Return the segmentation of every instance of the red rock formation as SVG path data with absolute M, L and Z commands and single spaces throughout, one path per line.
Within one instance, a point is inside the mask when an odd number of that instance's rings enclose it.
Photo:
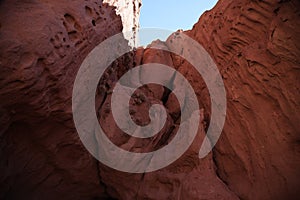
M 119 174 L 120 179 L 118 183 L 109 180 L 105 172 L 100 173 L 109 187 L 115 188 L 120 196 L 115 197 L 129 199 L 134 197 L 156 199 L 173 199 L 185 197 L 191 199 L 221 199 L 231 199 L 235 198 L 233 194 L 242 199 L 280 199 L 287 198 L 296 199 L 299 194 L 296 190 L 299 186 L 300 175 L 299 170 L 300 163 L 299 154 L 299 127 L 297 123 L 300 117 L 297 113 L 299 112 L 299 57 L 300 53 L 299 42 L 299 1 L 227 1 L 219 2 L 213 10 L 205 13 L 191 31 L 185 32 L 203 45 L 213 57 L 223 77 L 227 91 L 228 107 L 226 122 L 222 136 L 213 152 L 213 157 L 217 167 L 217 174 L 212 169 L 213 165 L 211 155 L 197 163 L 192 150 L 188 152 L 176 163 L 162 170 L 142 176 Z M 206 113 L 210 114 L 209 96 L 203 82 L 193 71 L 192 66 L 177 56 L 147 49 L 138 51 L 137 64 L 158 62 L 174 67 L 183 73 L 193 84 Z M 220 177 L 227 186 L 227 190 L 221 189 L 215 181 L 219 180 L 216 175 Z M 167 103 L 172 100 L 171 95 L 165 105 L 171 114 L 176 105 Z M 171 37 L 166 42 L 152 45 L 164 45 L 166 49 L 172 48 Z M 217 197 L 208 192 L 213 184 Z M 141 185 L 139 189 L 127 187 Z M 179 176 L 183 173 L 187 176 L 183 179 Z M 200 168 L 203 173 L 193 171 Z M 189 47 L 185 46 L 184 51 L 189 51 Z M 184 182 L 189 182 L 188 186 L 184 186 Z M 134 142 L 127 142 L 133 147 Z M 205 164 L 208 158 L 210 164 Z M 162 91 L 158 87 L 155 91 Z M 195 80 L 200 81 L 199 81 L 195 86 Z M 201 184 L 203 190 L 199 189 Z M 165 186 L 169 184 L 169 189 Z M 157 192 L 157 188 L 162 188 Z M 174 167 L 178 170 L 173 171 Z M 193 159 L 184 159 L 188 157 Z
M 0 1 L 0 21 L 1 25 L 0 32 L 0 104 L 1 114 L 0 125 L 1 129 L 0 142 L 0 199 L 89 199 L 106 198 L 105 186 L 101 183 L 95 159 L 88 153 L 82 145 L 73 124 L 71 106 L 71 98 L 74 79 L 78 69 L 85 56 L 99 43 L 108 37 L 123 30 L 120 18 L 116 15 L 113 7 L 102 5 L 101 1 L 71 1 L 66 0 L 48 1 Z
M 107 188 L 108 194 L 113 197 L 119 199 L 213 199 L 238 199 L 236 195 L 230 191 L 227 187 L 218 177 L 216 173 L 212 155 L 211 153 L 203 159 L 199 161 L 198 152 L 204 136 L 204 116 L 202 116 L 198 133 L 194 142 L 185 154 L 178 160 L 165 168 L 154 172 L 141 174 L 132 174 L 116 171 L 100 164 L 100 175 Z M 158 85 L 147 85 L 137 90 L 133 98 L 132 107 L 132 116 L 136 123 L 149 121 L 148 111 L 151 104 L 156 103 L 166 106 L 167 111 L 167 121 L 165 126 L 160 133 L 150 138 L 144 139 L 139 139 L 131 137 L 123 133 L 115 124 L 112 114 L 110 105 L 111 97 L 111 90 L 114 84 L 112 83 L 107 89 L 107 96 L 102 106 L 98 111 L 101 125 L 104 131 L 115 144 L 126 150 L 137 152 L 149 152 L 168 144 L 177 131 L 180 123 L 191 123 L 188 121 L 181 122 L 178 119 L 179 104 L 172 94 L 167 93 L 167 89 Z M 172 60 L 171 54 L 165 51 L 150 49 L 144 49 L 140 48 L 134 55 L 134 62 L 126 63 L 125 59 L 116 61 L 117 65 L 113 63 L 113 69 L 122 69 L 126 66 L 150 63 L 159 63 L 175 67 Z M 186 69 L 178 69 L 189 78 L 195 71 Z M 158 45 L 166 47 L 164 43 L 157 41 L 150 45 Z M 114 73 L 111 72 L 109 80 L 119 80 L 113 77 Z M 198 82 L 201 76 L 197 75 L 195 80 Z M 191 82 L 194 87 L 198 85 Z M 103 84 L 99 86 L 103 89 Z M 132 55 L 126 55 L 132 58 Z
M 214 151 L 214 156 L 220 177 L 225 181 L 231 190 L 243 199 L 274 199 L 299 198 L 300 175 L 299 136 L 299 124 L 300 119 L 299 110 L 300 95 L 299 94 L 300 40 L 299 36 L 300 32 L 300 1 L 228 1 L 223 0 L 212 10 L 203 14 L 199 21 L 188 34 L 195 38 L 210 52 L 218 66 L 223 77 L 227 92 L 227 99 L 228 103 L 226 123 L 221 137 Z
M 72 86 L 78 69 L 83 59 L 91 49 L 106 38 L 122 30 L 120 19 L 110 7 L 89 1 L 70 2 L 65 0 L 51 2 L 27 1 L 1 2 L 0 7 L 0 87 L 1 130 L 0 139 L 0 199 L 103 199 L 107 198 L 130 199 L 269 199 L 296 198 L 299 194 L 299 138 L 299 85 L 300 45 L 299 36 L 299 1 L 279 1 L 221 0 L 214 9 L 205 13 L 191 31 L 185 32 L 203 45 L 216 62 L 223 77 L 227 93 L 228 108 L 226 121 L 223 133 L 213 152 L 203 159 L 198 160 L 198 151 L 204 135 L 210 112 L 209 95 L 202 79 L 189 64 L 178 56 L 160 50 L 140 49 L 124 56 L 114 63 L 99 84 L 96 100 L 96 107 L 101 125 L 113 142 L 125 149 L 138 152 L 151 150 L 165 145 L 172 139 L 178 125 L 178 104 L 175 97 L 161 86 L 151 85 L 140 88 L 132 99 L 131 114 L 138 124 L 149 120 L 146 111 L 153 102 L 165 105 L 168 114 L 167 123 L 162 132 L 151 139 L 138 140 L 121 133 L 113 122 L 109 104 L 112 88 L 117 79 L 131 67 L 142 64 L 156 62 L 172 66 L 184 74 L 191 83 L 195 90 L 204 112 L 201 117 L 199 132 L 194 142 L 187 152 L 173 164 L 158 171 L 145 174 L 131 174 L 115 171 L 97 162 L 85 149 L 80 142 L 72 121 L 71 102 Z M 171 37 L 165 42 L 155 42 L 151 45 L 159 45 L 167 49 L 172 48 Z M 182 50 L 189 51 L 189 45 Z

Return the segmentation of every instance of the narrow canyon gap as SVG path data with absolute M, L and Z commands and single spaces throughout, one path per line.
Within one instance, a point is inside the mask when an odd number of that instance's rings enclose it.
M 198 158 L 199 147 L 202 142 L 209 121 L 210 111 L 209 95 L 203 80 L 190 64 L 178 56 L 165 51 L 140 48 L 121 57 L 111 65 L 105 76 L 100 80 L 96 96 L 96 109 L 100 123 L 114 143 L 127 150 L 139 152 L 149 151 L 167 145 L 176 132 L 178 124 L 178 104 L 172 94 L 166 88 L 156 85 L 149 85 L 139 89 L 131 101 L 137 102 L 132 108 L 132 118 L 138 123 L 149 120 L 146 114 L 147 106 L 152 103 L 159 103 L 165 106 L 168 116 L 166 125 L 162 131 L 151 140 L 138 140 L 122 133 L 113 122 L 109 103 L 111 96 L 111 90 L 117 79 L 129 69 L 138 65 L 156 62 L 165 64 L 176 69 L 186 76 L 195 90 L 200 104 L 202 115 L 197 137 L 186 153 L 179 159 L 167 167 L 155 172 L 140 174 L 130 174 L 116 171 L 105 166 L 92 157 L 82 144 L 75 129 L 72 114 L 72 90 L 76 74 L 83 60 L 92 49 L 110 36 L 122 32 L 123 28 L 121 16 L 117 15 L 114 7 L 97 0 L 73 1 L 62 0 L 46 1 L 29 1 L 5 0 L 0 3 L 0 184 L 0 199 L 173 199 L 295 199 L 299 198 L 300 174 L 299 102 L 300 34 L 300 2 L 296 0 L 281 1 L 220 0 L 212 10 L 205 12 L 191 30 L 184 33 L 201 44 L 210 54 L 216 63 L 225 83 L 227 95 L 227 114 L 224 129 L 220 139 L 211 153 L 203 159 Z M 171 36 L 164 42 L 156 41 L 150 45 L 158 45 L 167 50 L 172 47 Z M 182 49 L 189 52 L 189 45 Z

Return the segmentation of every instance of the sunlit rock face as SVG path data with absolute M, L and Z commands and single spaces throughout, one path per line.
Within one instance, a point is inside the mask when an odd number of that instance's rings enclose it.
M 227 113 L 225 126 L 222 134 L 213 152 L 218 173 L 221 179 L 226 182 L 230 189 L 242 199 L 299 199 L 300 173 L 300 137 L 299 133 L 300 109 L 299 81 L 300 53 L 299 43 L 300 23 L 300 2 L 296 0 L 286 1 L 276 1 L 220 0 L 213 9 L 203 14 L 188 34 L 204 46 L 214 59 L 223 77 L 227 93 Z
M 123 31 L 125 34 L 125 38 L 130 41 L 129 42 L 130 46 L 135 46 L 137 43 L 136 33 L 140 26 L 139 20 L 140 14 L 140 9 L 142 5 L 142 0 L 104 0 L 103 2 L 116 7 L 116 13 L 121 16 L 123 27 Z

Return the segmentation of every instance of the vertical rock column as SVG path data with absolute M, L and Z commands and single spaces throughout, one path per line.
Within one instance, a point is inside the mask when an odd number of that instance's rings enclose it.
M 140 26 L 139 24 L 140 10 L 142 4 L 142 0 L 104 0 L 103 3 L 107 3 L 112 6 L 116 6 L 116 13 L 121 16 L 123 27 L 123 33 L 125 34 L 125 38 L 129 41 L 129 45 L 132 46 L 136 46 L 137 42 L 136 33 Z

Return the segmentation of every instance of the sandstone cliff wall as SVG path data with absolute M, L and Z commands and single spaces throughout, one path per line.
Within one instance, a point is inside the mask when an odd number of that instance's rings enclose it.
M 108 196 L 100 179 L 96 161 L 85 149 L 81 143 L 73 123 L 71 105 L 73 83 L 78 69 L 85 56 L 99 43 L 112 35 L 122 31 L 122 25 L 120 17 L 115 14 L 114 8 L 104 4 L 100 1 L 70 1 L 66 0 L 46 1 L 1 1 L 0 6 L 0 114 L 0 159 L 0 199 L 104 199 Z
M 228 107 L 225 126 L 220 139 L 213 151 L 205 159 L 198 160 L 198 152 L 209 121 L 210 112 L 209 95 L 204 82 L 190 64 L 177 55 L 170 54 L 165 51 L 140 48 L 118 59 L 100 82 L 96 96 L 96 107 L 100 124 L 107 130 L 112 141 L 125 149 L 138 152 L 152 150 L 168 144 L 176 132 L 178 125 L 178 104 L 175 97 L 166 89 L 161 86 L 151 85 L 140 88 L 133 97 L 131 114 L 137 123 L 149 120 L 147 113 L 150 103 L 158 103 L 167 107 L 167 123 L 162 132 L 151 139 L 138 140 L 122 133 L 113 122 L 109 104 L 112 88 L 118 78 L 130 68 L 144 63 L 158 62 L 173 67 L 186 76 L 194 88 L 200 102 L 201 112 L 200 127 L 196 139 L 190 148 L 179 160 L 167 167 L 155 172 L 144 174 L 129 174 L 116 171 L 104 166 L 93 158 L 82 145 L 73 123 L 71 105 L 73 83 L 80 64 L 86 55 L 98 44 L 112 35 L 122 31 L 121 17 L 116 15 L 114 8 L 99 1 L 13 1 L 0 2 L 0 128 L 0 199 L 197 199 L 296 199 L 299 195 L 299 133 L 299 75 L 300 55 L 299 26 L 300 6 L 298 0 L 280 1 L 220 0 L 213 9 L 203 14 L 192 30 L 185 33 L 199 42 L 211 54 L 221 73 L 226 87 Z M 164 42 L 156 41 L 151 44 L 160 46 L 167 50 L 172 48 L 172 35 Z M 182 51 L 190 51 L 189 46 L 185 46 Z

